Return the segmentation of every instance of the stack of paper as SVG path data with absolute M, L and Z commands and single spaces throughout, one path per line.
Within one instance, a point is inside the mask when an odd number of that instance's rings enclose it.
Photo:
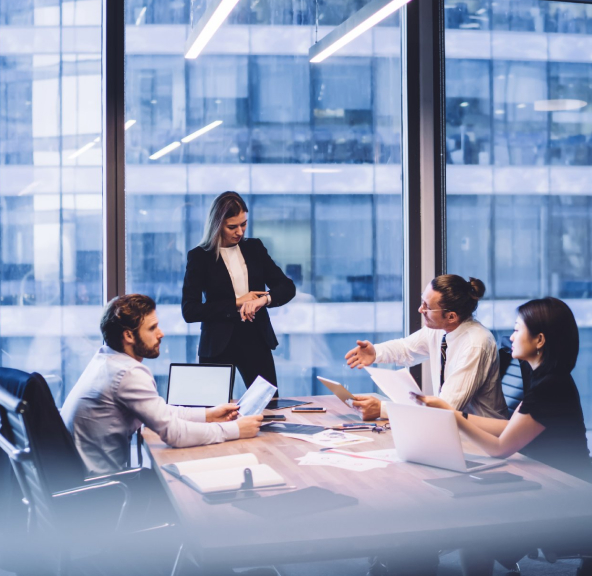
M 381 390 L 386 395 L 394 402 L 399 404 L 416 405 L 418 402 L 412 399 L 411 394 L 422 394 L 421 390 L 411 375 L 408 370 L 389 370 L 370 367 L 365 368 L 375 383 Z

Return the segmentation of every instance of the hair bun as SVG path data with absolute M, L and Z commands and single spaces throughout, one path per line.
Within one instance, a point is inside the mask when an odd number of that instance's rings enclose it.
M 467 282 L 469 290 L 471 297 L 477 300 L 481 299 L 485 293 L 485 287 L 484 283 L 480 280 L 469 276 L 469 281 Z

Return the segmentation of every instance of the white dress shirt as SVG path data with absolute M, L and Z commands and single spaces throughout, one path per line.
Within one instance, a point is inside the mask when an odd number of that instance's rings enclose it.
M 102 346 L 93 358 L 68 396 L 61 411 L 62 417 L 89 472 L 101 474 L 123 470 L 128 462 L 129 445 L 132 434 L 143 424 L 155 431 L 164 442 L 174 447 L 184 447 L 216 443 L 239 438 L 239 430 L 237 422 L 207 423 L 205 409 L 169 406 L 158 394 L 156 384 L 151 372 L 148 368 L 127 354 L 118 352 L 107 346 Z
M 377 363 L 394 363 L 401 366 L 413 366 L 429 360 L 434 393 L 443 399 L 455 409 L 469 412 L 475 415 L 498 418 L 507 418 L 507 408 L 501 387 L 499 372 L 499 358 L 495 340 L 491 332 L 471 317 L 461 324 L 453 331 L 448 333 L 446 339 L 447 345 L 446 362 L 444 374 L 444 383 L 440 389 L 441 355 L 441 344 L 444 331 L 425 327 L 406 338 L 394 340 L 375 345 Z
M 232 247 L 220 248 L 220 253 L 230 275 L 235 293 L 237 299 L 241 297 L 249 292 L 248 271 L 243 255 L 238 244 Z

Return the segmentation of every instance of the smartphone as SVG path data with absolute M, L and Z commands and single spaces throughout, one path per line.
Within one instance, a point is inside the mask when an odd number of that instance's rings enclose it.
M 518 475 L 507 472 L 493 472 L 491 473 L 487 473 L 471 475 L 469 476 L 471 480 L 477 483 L 482 484 L 490 484 L 511 482 L 523 480 L 523 477 Z
M 324 413 L 326 412 L 326 408 L 320 407 L 310 407 L 301 406 L 297 407 L 293 407 L 292 412 L 297 413 L 297 412 L 308 413 Z
M 264 415 L 263 417 L 263 421 L 285 421 L 286 419 L 285 415 L 273 414 L 271 415 Z

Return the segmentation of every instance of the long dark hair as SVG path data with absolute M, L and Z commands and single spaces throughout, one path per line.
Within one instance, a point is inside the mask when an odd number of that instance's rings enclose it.
M 238 193 L 231 191 L 227 191 L 216 197 L 212 204 L 207 218 L 203 237 L 199 246 L 208 251 L 215 250 L 216 260 L 219 256 L 219 250 L 221 242 L 222 227 L 226 219 L 237 216 L 242 212 L 249 212 L 246 204 L 242 198 Z
M 468 281 L 460 276 L 453 274 L 446 274 L 434 278 L 431 282 L 432 289 L 440 294 L 440 298 L 439 305 L 443 310 L 456 312 L 461 322 L 471 317 L 478 305 L 478 301 L 482 298 L 485 292 L 485 285 L 481 280 L 470 277 Z
M 542 349 L 541 369 L 546 370 L 564 370 L 570 373 L 575 367 L 579 351 L 579 333 L 576 321 L 572 311 L 563 301 L 552 297 L 530 300 L 518 308 L 518 313 L 533 338 L 542 333 L 545 337 L 545 343 Z

